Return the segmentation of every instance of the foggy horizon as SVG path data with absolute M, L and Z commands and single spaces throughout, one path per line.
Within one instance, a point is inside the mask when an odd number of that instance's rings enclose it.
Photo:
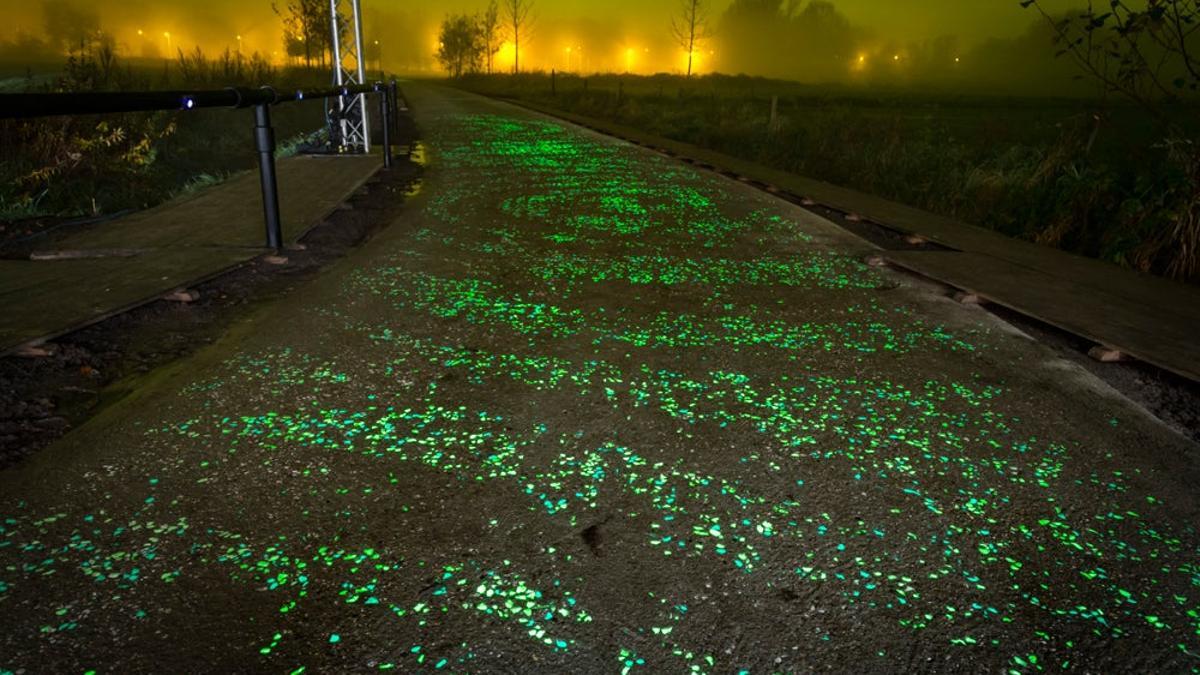
M 955 0 L 903 4 L 873 0 L 831 0 L 833 26 L 813 25 L 800 35 L 742 39 L 743 32 L 758 36 L 759 26 L 739 26 L 729 19 L 732 0 L 711 3 L 708 14 L 709 37 L 696 52 L 696 72 L 773 77 L 807 83 L 858 83 L 884 87 L 952 83 L 978 89 L 1054 91 L 1072 87 L 1074 72 L 1068 62 L 1055 60 L 1042 17 L 1009 0 L 969 6 Z M 120 57 L 175 58 L 179 49 L 190 51 L 197 46 L 212 57 L 227 49 L 248 56 L 256 52 L 273 63 L 286 64 L 281 21 L 269 2 L 237 3 L 225 0 L 204 3 L 128 4 L 93 6 L 77 0 L 45 0 L 21 6 L 0 8 L 0 65 L 11 74 L 64 57 L 71 32 L 90 26 L 112 37 Z M 534 33 L 522 47 L 522 65 L 528 70 L 635 74 L 682 73 L 686 56 L 670 35 L 670 21 L 678 6 L 674 0 L 651 4 L 622 0 L 600 6 L 578 0 L 536 1 Z M 381 1 L 364 3 L 364 21 L 370 61 L 389 70 L 414 74 L 443 75 L 435 57 L 439 25 L 448 14 L 481 12 L 485 0 L 454 0 L 431 7 L 408 8 Z M 1080 0 L 1052 0 L 1042 5 L 1054 13 L 1082 6 Z M 498 55 L 497 69 L 511 68 L 511 44 Z M 821 2 L 796 2 L 796 14 Z M 48 35 L 47 24 L 54 23 L 56 35 Z M 743 1 L 743 5 L 770 5 Z

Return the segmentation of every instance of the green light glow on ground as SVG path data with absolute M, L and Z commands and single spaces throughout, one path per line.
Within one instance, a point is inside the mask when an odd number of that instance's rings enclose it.
M 1053 412 L 1051 390 L 1026 394 L 991 374 L 1014 350 L 983 322 L 937 322 L 902 287 L 793 221 L 793 211 L 668 162 L 549 122 L 465 114 L 432 131 L 432 163 L 457 179 L 422 202 L 426 220 L 379 262 L 344 276 L 336 297 L 296 320 L 332 338 L 235 356 L 196 376 L 155 420 L 128 433 L 123 459 L 89 470 L 65 496 L 5 498 L 0 526 L 0 610 L 22 613 L 21 650 L 52 649 L 86 660 L 95 632 L 172 623 L 189 610 L 178 599 L 216 596 L 213 606 L 238 606 L 225 646 L 250 668 L 297 673 L 335 669 L 468 672 L 523 661 L 551 671 L 586 662 L 621 672 L 762 672 L 800 669 L 807 654 L 824 654 L 859 630 L 876 631 L 878 644 L 854 657 L 869 670 L 902 669 L 928 654 L 948 654 L 976 667 L 1026 672 L 1073 669 L 1115 644 L 1155 645 L 1159 665 L 1178 672 L 1200 669 L 1200 547 L 1193 523 L 1180 521 L 1143 465 L 1037 418 Z M 32 659 L 0 653 L 0 675 Z M 711 636 L 750 631 L 726 644 Z M 1105 433 L 1119 428 L 1098 411 Z

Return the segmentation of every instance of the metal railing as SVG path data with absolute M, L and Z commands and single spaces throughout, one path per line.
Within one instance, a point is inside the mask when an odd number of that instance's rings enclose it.
M 207 108 L 255 108 L 254 138 L 258 155 L 267 246 L 278 251 L 283 245 L 275 162 L 276 144 L 270 116 L 270 106 L 315 99 L 341 98 L 375 93 L 379 96 L 383 138 L 383 156 L 385 169 L 392 167 L 391 132 L 397 116 L 397 83 L 393 80 L 387 84 L 360 85 L 323 89 L 304 89 L 282 92 L 268 86 L 257 88 L 231 87 L 219 90 L 185 91 L 47 93 L 0 94 L 0 119 L 22 119 L 53 116 L 168 111 L 188 111 Z

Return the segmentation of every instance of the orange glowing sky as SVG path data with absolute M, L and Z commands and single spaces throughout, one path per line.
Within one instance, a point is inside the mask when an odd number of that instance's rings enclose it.
M 677 70 L 682 62 L 682 50 L 669 39 L 668 24 L 677 0 L 536 0 L 537 28 L 524 53 L 523 62 L 533 68 L 585 70 Z M 102 26 L 116 37 L 119 45 L 129 54 L 165 53 L 198 45 L 208 52 L 240 48 L 247 53 L 257 50 L 280 60 L 280 23 L 267 0 L 143 0 L 83 2 L 99 15 Z M 1015 0 L 833 0 L 838 9 L 855 24 L 885 40 L 917 41 L 951 33 L 970 44 L 991 37 L 1007 37 L 1022 32 L 1034 17 L 1020 8 Z M 479 11 L 485 0 L 439 0 L 421 3 L 399 0 L 363 0 L 369 43 L 379 39 L 383 58 L 392 67 L 433 67 L 437 25 L 447 11 Z M 0 3 L 0 39 L 12 39 L 19 33 L 42 34 L 44 20 L 40 1 Z M 1052 10 L 1077 6 L 1084 0 L 1044 0 Z M 719 62 L 719 55 L 707 55 L 707 46 L 700 52 L 701 68 Z M 711 5 L 714 20 L 730 1 L 721 0 Z

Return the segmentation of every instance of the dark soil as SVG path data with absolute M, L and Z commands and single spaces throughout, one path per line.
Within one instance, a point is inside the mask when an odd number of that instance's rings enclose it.
M 136 389 L 141 379 L 154 370 L 182 358 L 215 341 L 232 326 L 259 307 L 294 292 L 308 280 L 397 218 L 407 194 L 419 179 L 420 167 L 407 155 L 399 155 L 391 170 L 382 170 L 347 202 L 352 208 L 337 211 L 302 238 L 299 246 L 288 247 L 286 265 L 273 265 L 259 258 L 193 288 L 200 298 L 192 303 L 155 301 L 56 339 L 51 345 L 52 356 L 36 358 L 0 357 L 0 469 L 16 464 Z M 412 123 L 403 123 L 397 145 L 413 147 L 417 135 Z M 96 223 L 76 222 L 66 226 L 103 226 Z

